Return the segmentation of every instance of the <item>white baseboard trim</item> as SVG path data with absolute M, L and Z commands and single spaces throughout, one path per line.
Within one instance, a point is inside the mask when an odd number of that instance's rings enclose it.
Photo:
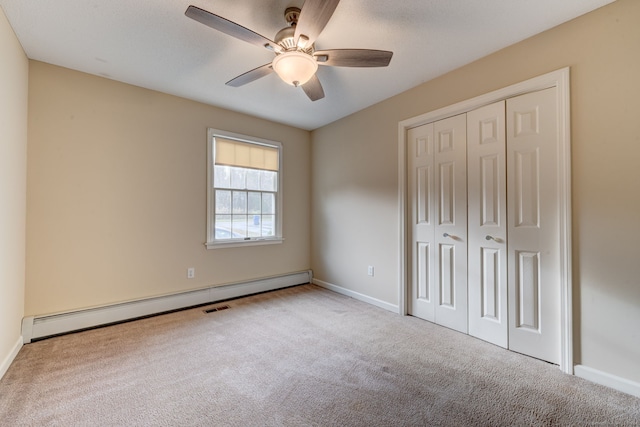
M 272 277 L 212 287 L 169 295 L 125 302 L 99 307 L 49 315 L 25 317 L 22 323 L 22 335 L 24 343 L 28 343 L 35 339 L 133 319 L 137 318 L 214 302 L 312 282 L 312 274 L 310 270 Z
M 614 389 L 640 398 L 640 383 L 636 382 L 620 377 L 583 365 L 576 365 L 574 368 L 575 375 L 579 377 Z
M 395 313 L 398 313 L 399 307 L 397 306 L 375 298 L 344 288 L 318 279 L 313 279 L 312 283 L 335 292 L 348 296 Z
M 2 379 L 20 350 L 23 345 L 23 338 L 19 337 L 17 341 L 9 353 L 4 359 L 0 365 L 0 379 Z

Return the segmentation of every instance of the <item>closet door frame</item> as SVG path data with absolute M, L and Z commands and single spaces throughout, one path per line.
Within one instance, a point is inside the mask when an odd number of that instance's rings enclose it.
M 564 373 L 573 374 L 572 269 L 571 242 L 571 167 L 570 144 L 570 69 L 567 67 L 464 101 L 399 122 L 398 129 L 398 174 L 399 239 L 399 313 L 407 316 L 411 282 L 407 281 L 410 276 L 410 261 L 407 257 L 410 242 L 407 200 L 407 133 L 409 129 L 470 111 L 489 104 L 527 93 L 554 87 L 557 87 L 558 161 L 556 166 L 558 171 L 558 200 L 560 260 L 561 320 L 560 330 L 561 350 L 560 368 Z

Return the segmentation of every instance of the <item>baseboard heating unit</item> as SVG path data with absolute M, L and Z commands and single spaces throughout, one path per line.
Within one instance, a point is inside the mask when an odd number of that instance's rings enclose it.
M 22 324 L 22 335 L 24 343 L 29 343 L 34 340 L 95 327 L 106 325 L 199 305 L 212 303 L 253 294 L 312 282 L 312 270 L 272 277 L 212 287 L 169 295 L 120 303 L 99 307 L 49 315 L 24 317 Z

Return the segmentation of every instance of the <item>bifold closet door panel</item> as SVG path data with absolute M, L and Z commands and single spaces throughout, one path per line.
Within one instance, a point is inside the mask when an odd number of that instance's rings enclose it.
M 468 260 L 469 334 L 502 347 L 508 347 L 507 270 L 507 247 L 506 180 L 505 101 L 501 101 L 467 113 L 468 215 Z
M 509 349 L 558 364 L 560 360 L 560 320 L 561 282 L 559 261 L 560 257 L 558 203 L 558 121 L 557 88 L 551 88 L 508 99 L 506 104 L 507 114 L 507 165 L 508 237 Z
M 434 123 L 434 145 L 435 203 L 434 207 L 435 217 L 435 250 L 434 277 L 435 319 L 436 323 L 463 332 L 468 332 L 467 284 L 467 199 L 466 158 L 466 114 L 455 116 Z
M 411 293 L 408 310 L 409 314 L 435 323 L 434 280 L 433 281 L 434 248 L 434 163 L 433 124 L 428 124 L 408 130 L 407 137 L 408 202 L 410 207 L 408 216 L 411 238 L 408 257 L 411 263 L 410 273 Z

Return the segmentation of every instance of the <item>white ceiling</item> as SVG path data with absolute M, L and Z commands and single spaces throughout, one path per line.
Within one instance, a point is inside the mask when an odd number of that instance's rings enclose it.
M 304 0 L 0 0 L 0 4 L 29 58 L 167 93 L 309 130 L 317 128 L 420 84 L 486 55 L 609 3 L 614 0 L 342 0 L 328 24 L 316 41 L 316 49 L 360 48 L 390 50 L 395 53 L 387 68 L 354 68 L 320 67 L 318 74 L 325 91 L 325 98 L 311 103 L 302 90 L 285 84 L 272 74 L 239 88 L 225 86 L 225 82 L 247 71 L 272 61 L 272 53 L 209 28 L 185 16 L 184 11 L 192 4 L 240 24 L 270 39 L 286 24 L 282 15 L 287 6 L 302 7 Z

